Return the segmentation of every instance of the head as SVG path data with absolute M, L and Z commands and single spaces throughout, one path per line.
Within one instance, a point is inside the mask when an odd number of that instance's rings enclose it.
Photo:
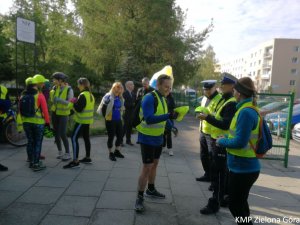
M 68 76 L 61 72 L 55 72 L 52 76 L 53 84 L 56 86 L 62 86 L 66 85 L 66 83 Z
M 203 93 L 206 97 L 210 97 L 216 90 L 216 82 L 218 81 L 214 80 L 206 80 L 201 82 L 203 86 Z
M 37 89 L 37 85 L 36 81 L 33 77 L 29 77 L 25 80 L 26 88 L 28 89 L 32 88 Z
M 146 89 L 150 88 L 149 87 L 149 78 L 145 77 L 142 79 L 142 86 Z
M 232 75 L 228 73 L 221 73 L 222 77 L 220 89 L 223 94 L 226 94 L 233 93 L 234 87 L 236 83 L 237 79 L 238 78 L 236 78 Z
M 38 88 L 40 89 L 44 87 L 46 81 L 50 81 L 44 77 L 44 76 L 40 74 L 36 74 L 33 78 L 36 80 Z
M 127 91 L 132 92 L 134 89 L 134 85 L 133 81 L 127 81 L 125 84 L 126 90 L 129 90 Z
M 111 93 L 116 96 L 120 96 L 118 97 L 122 96 L 123 92 L 124 92 L 124 88 L 121 82 L 115 82 L 115 84 L 114 82 L 110 91 L 110 93 Z
M 81 79 L 80 77 L 77 81 L 77 86 L 80 91 L 80 92 L 84 90 L 86 90 L 90 91 L 90 83 L 88 79 L 83 77 Z
M 254 83 L 251 78 L 247 77 L 242 77 L 244 78 L 240 78 L 235 85 L 234 90 L 234 96 L 237 100 L 239 102 L 244 99 L 248 98 L 253 97 L 254 101 L 254 105 L 255 105 L 255 101 L 256 89 Z
M 157 89 L 162 95 L 166 97 L 167 96 L 168 96 L 171 90 L 172 85 L 172 81 L 170 76 L 166 75 L 162 75 L 158 77 L 157 82 Z

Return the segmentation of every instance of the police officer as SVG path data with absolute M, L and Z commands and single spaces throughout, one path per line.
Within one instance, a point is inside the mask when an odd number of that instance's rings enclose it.
M 200 157 L 204 171 L 204 175 L 202 177 L 196 178 L 196 181 L 209 182 L 211 181 L 211 173 L 210 169 L 211 165 L 211 135 L 210 137 L 211 131 L 211 125 L 205 120 L 200 120 L 200 125 L 199 129 L 200 133 Z M 216 89 L 216 80 L 204 80 L 206 81 L 202 81 L 204 96 L 201 102 L 201 106 L 206 108 L 208 114 L 212 114 L 216 111 L 216 107 L 220 106 L 221 96 Z
M 213 190 L 213 194 L 208 203 L 205 207 L 200 210 L 200 213 L 205 214 L 209 214 L 216 213 L 219 209 L 221 200 L 223 201 L 225 185 L 226 172 L 227 168 L 226 163 L 226 149 L 222 147 L 216 145 L 216 139 L 222 136 L 228 135 L 230 123 L 236 111 L 236 100 L 233 95 L 234 86 L 237 80 L 235 77 L 227 73 L 222 74 L 221 86 L 220 88 L 222 93 L 221 104 L 217 109 L 214 115 L 200 114 L 199 118 L 205 121 L 211 125 L 211 147 L 212 151 L 211 172 L 211 178 Z

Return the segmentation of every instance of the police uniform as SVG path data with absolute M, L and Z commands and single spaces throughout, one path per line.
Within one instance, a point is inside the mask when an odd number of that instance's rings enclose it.
M 226 173 L 227 169 L 226 160 L 226 149 L 222 147 L 216 145 L 216 139 L 221 136 L 227 136 L 229 133 L 229 129 L 231 121 L 236 111 L 236 100 L 233 96 L 233 91 L 228 93 L 223 93 L 220 102 L 220 106 L 216 108 L 214 115 L 211 114 L 206 117 L 205 121 L 211 125 L 210 129 L 211 133 L 211 148 L 212 152 L 211 167 L 211 179 L 212 183 L 213 195 L 209 200 L 207 205 L 199 211 L 203 214 L 211 214 L 216 212 L 219 210 L 220 204 L 223 200 L 226 184 Z M 223 85 L 229 84 L 234 85 L 237 79 L 232 75 L 227 73 L 223 73 L 221 83 Z
M 200 134 L 200 157 L 205 174 L 201 177 L 195 179 L 198 181 L 210 181 L 211 177 L 211 173 L 210 169 L 211 165 L 211 151 L 212 153 L 211 146 L 211 125 L 206 121 L 201 119 L 199 128 Z M 204 96 L 201 102 L 201 107 L 205 107 L 207 110 L 209 115 L 210 114 L 214 114 L 214 113 L 220 104 L 221 96 L 217 91 L 216 91 L 209 96 Z M 202 81 L 203 89 L 210 89 L 214 87 L 217 81 L 215 80 L 204 80 L 206 81 Z

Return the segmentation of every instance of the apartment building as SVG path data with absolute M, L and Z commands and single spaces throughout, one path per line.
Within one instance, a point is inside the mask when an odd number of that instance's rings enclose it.
M 300 39 L 285 39 L 277 38 L 270 41 L 263 43 L 247 52 L 233 59 L 226 62 L 220 62 L 220 68 L 221 72 L 228 72 L 239 78 L 246 76 L 249 76 L 254 81 L 259 92 L 273 91 L 271 93 L 288 93 L 293 90 L 296 94 L 296 97 L 300 99 Z

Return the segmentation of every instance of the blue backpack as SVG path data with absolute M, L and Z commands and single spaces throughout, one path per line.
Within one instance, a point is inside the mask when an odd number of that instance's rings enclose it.
M 34 117 L 36 113 L 37 110 L 35 108 L 35 102 L 34 95 L 30 94 L 26 94 L 21 97 L 19 105 L 19 109 L 22 116 L 27 117 Z
M 257 158 L 263 158 L 266 153 L 273 147 L 273 142 L 271 133 L 266 121 L 265 120 L 265 119 L 261 117 L 260 113 L 258 112 L 257 108 L 253 107 L 248 107 L 246 108 L 251 108 L 255 110 L 257 113 L 260 119 L 259 130 L 258 140 L 256 146 L 250 141 L 250 145 L 253 150 L 255 151 Z

